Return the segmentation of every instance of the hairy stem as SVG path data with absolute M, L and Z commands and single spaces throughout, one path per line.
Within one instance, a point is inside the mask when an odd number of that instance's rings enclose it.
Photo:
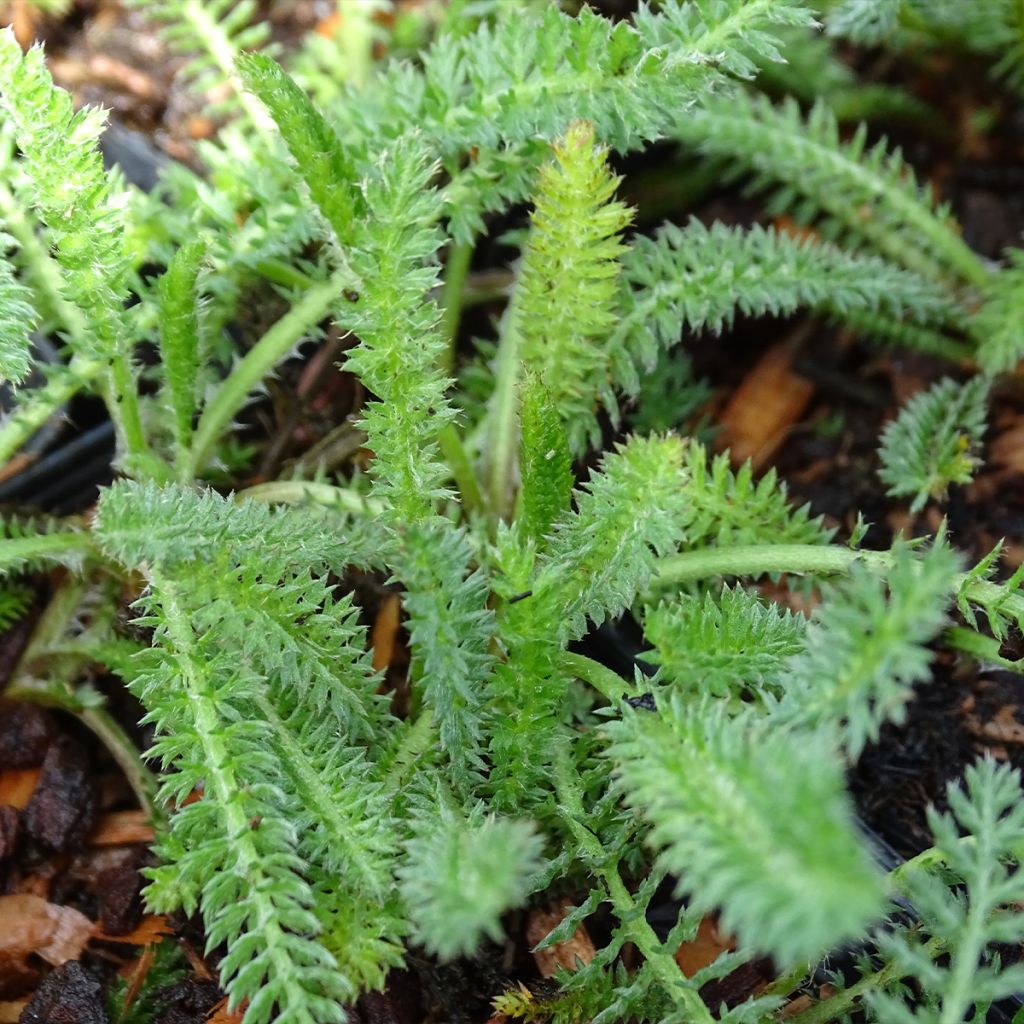
M 99 377 L 107 367 L 103 360 L 74 358 L 65 372 L 60 372 L 41 387 L 27 392 L 24 402 L 13 410 L 0 427 L 0 463 L 6 463 L 35 432 L 85 385 Z
M 465 511 L 469 513 L 482 514 L 485 510 L 485 503 L 470 459 L 460 436 L 454 424 L 449 423 L 438 433 L 438 442 L 447 465 L 451 472 L 460 493 Z
M 119 445 L 127 455 L 145 458 L 149 452 L 140 416 L 137 385 L 129 358 L 123 355 L 112 357 L 108 365 L 106 396 L 106 404 L 118 438 Z M 141 467 L 133 464 L 134 473 L 138 475 Z
M 267 502 L 293 505 L 307 503 L 337 509 L 353 515 L 377 517 L 384 512 L 383 502 L 349 489 L 320 482 L 296 480 L 279 480 L 253 486 L 236 493 L 236 500 L 248 499 Z
M 499 341 L 494 387 L 486 419 L 487 482 L 486 486 L 489 510 L 495 521 L 505 518 L 511 513 L 513 484 L 518 444 L 518 389 L 521 367 L 520 351 L 522 336 L 519 326 L 519 309 L 515 291 L 504 318 Z
M 890 962 L 877 971 L 863 977 L 853 985 L 839 990 L 829 998 L 810 1007 L 804 1011 L 786 1019 L 788 1024 L 826 1024 L 847 1012 L 852 1007 L 865 995 L 873 990 L 883 988 L 904 976 L 905 968 Z M 943 952 L 944 944 L 940 938 L 932 938 L 920 948 L 920 952 L 933 960 Z
M 564 652 L 561 656 L 562 664 L 566 671 L 587 683 L 613 704 L 619 703 L 628 693 L 631 687 L 629 683 L 612 670 L 588 657 L 570 652 Z
M 711 548 L 681 553 L 662 560 L 651 589 L 658 590 L 714 576 L 749 576 L 775 572 L 803 574 L 840 574 L 848 572 L 854 564 L 860 564 L 883 575 L 892 563 L 892 554 L 888 551 L 861 550 L 837 546 L 805 544 L 760 544 L 723 548 Z M 1024 617 L 1024 596 L 990 581 L 972 578 L 967 574 L 959 574 L 955 579 L 955 589 L 961 589 L 967 601 L 983 606 L 996 604 L 1015 618 Z

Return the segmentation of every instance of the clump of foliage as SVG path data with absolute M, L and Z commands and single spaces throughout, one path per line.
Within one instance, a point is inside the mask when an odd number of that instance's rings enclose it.
M 919 906 L 922 928 L 895 917 L 863 979 L 808 1011 L 807 1021 L 840 1020 L 856 1000 L 873 1020 L 956 1020 L 1019 983 L 1016 972 L 1001 974 L 991 946 L 1020 936 L 1018 777 L 983 761 L 950 796 L 953 817 L 934 816 L 935 850 L 887 877 L 857 830 L 843 769 L 930 677 L 931 648 L 959 610 L 978 643 L 1024 625 L 1024 597 L 990 579 L 995 556 L 967 572 L 945 534 L 879 552 L 835 544 L 825 523 L 788 503 L 785 486 L 673 432 L 623 436 L 577 477 L 573 460 L 592 452 L 683 335 L 708 337 L 743 315 L 824 314 L 873 339 L 976 362 L 979 374 L 915 398 L 884 433 L 884 482 L 919 508 L 972 474 L 991 380 L 1019 359 L 1020 253 L 993 267 L 964 245 L 951 218 L 885 144 L 842 138 L 828 105 L 774 104 L 745 83 L 817 23 L 797 0 L 668 0 L 615 24 L 585 7 L 574 17 L 542 4 L 457 5 L 416 59 L 373 63 L 371 31 L 347 62 L 325 64 L 319 49 L 296 59 L 305 89 L 257 45 L 248 4 L 152 4 L 177 47 L 198 47 L 188 73 L 233 84 L 235 121 L 202 153 L 208 176 L 169 170 L 158 205 L 104 170 L 96 145 L 104 120 L 53 86 L 41 55 L 0 34 L 0 108 L 13 151 L 10 194 L 34 210 L 0 235 L 0 373 L 13 382 L 27 375 L 32 326 L 64 338 L 69 359 L 20 399 L 0 433 L 6 459 L 72 393 L 99 393 L 116 427 L 119 476 L 87 522 L 5 525 L 0 564 L 8 575 L 56 564 L 68 569 L 17 671 L 11 693 L 72 708 L 112 746 L 159 828 L 148 905 L 201 914 L 230 999 L 250 1023 L 329 1024 L 417 946 L 442 959 L 471 954 L 501 935 L 503 913 L 558 888 L 579 901 L 545 943 L 563 940 L 604 903 L 612 909 L 611 937 L 592 962 L 562 976 L 558 994 L 505 993 L 503 1012 L 529 1020 L 769 1021 L 829 949 L 871 935 L 904 892 Z M 278 480 L 228 496 L 213 487 L 238 413 L 301 340 L 320 337 L 325 320 L 354 336 L 345 364 L 370 394 L 360 422 L 373 457 L 368 477 Z M 666 137 L 750 183 L 815 233 L 672 224 L 627 240 L 630 214 L 608 159 Z M 456 404 L 454 345 L 472 249 L 489 215 L 528 199 L 531 213 L 492 360 L 477 360 L 484 391 Z M 411 643 L 410 708 L 399 715 L 382 692 L 353 595 L 340 584 L 355 569 L 399 583 Z M 79 675 L 96 661 L 122 676 L 156 730 L 154 780 Z M 630 610 L 644 627 L 655 675 L 625 680 L 573 647 L 594 626 Z M 764 995 L 728 1010 L 703 1004 L 701 985 L 757 954 L 773 956 L 781 977 Z M 288 309 L 243 356 L 226 353 L 221 331 L 257 282 L 277 288 Z M 680 973 L 673 953 L 714 910 L 742 944 L 691 978 Z M 824 601 L 809 618 L 782 611 L 752 585 L 768 573 L 820 583 Z M 664 939 L 644 915 L 667 876 L 687 902 Z M 118 601 L 128 589 L 149 644 L 118 631 Z M 141 387 L 137 346 L 145 340 L 161 355 Z M 855 25 L 855 3 L 832 9 L 832 30 Z M 17 618 L 26 603 L 11 581 L 3 612 Z M 910 1010 L 899 982 L 912 976 L 923 995 Z M 618 957 L 626 942 L 641 954 L 630 972 Z M 154 286 L 142 268 L 167 267 Z

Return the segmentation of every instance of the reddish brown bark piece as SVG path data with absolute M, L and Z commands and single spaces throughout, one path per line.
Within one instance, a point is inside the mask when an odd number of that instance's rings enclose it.
M 222 994 L 216 983 L 188 980 L 174 985 L 165 990 L 161 990 L 166 1007 L 153 1024 L 206 1024 L 211 1013 L 222 999 Z
M 12 856 L 16 848 L 20 827 L 20 816 L 17 808 L 4 804 L 0 809 L 0 862 Z
M 25 812 L 24 824 L 27 835 L 58 852 L 63 852 L 81 845 L 93 828 L 97 799 L 94 780 L 88 758 L 79 744 L 69 737 L 60 737 L 47 751 L 39 781 Z
M 33 705 L 0 700 L 0 769 L 26 769 L 42 764 L 48 748 L 57 733 L 51 715 L 43 709 Z
M 755 470 L 760 469 L 773 455 L 785 439 L 787 433 L 807 408 L 815 389 L 812 383 L 792 370 L 795 348 L 788 344 L 777 344 L 766 352 L 737 389 L 719 419 L 721 447 L 728 448 L 735 464 L 751 459 Z
M 109 1017 L 104 1006 L 99 982 L 76 961 L 69 961 L 52 972 L 43 982 L 20 1016 L 19 1024 L 109 1024 Z
M 143 880 L 139 870 L 144 861 L 144 855 L 136 852 L 130 852 L 122 862 L 104 870 L 97 877 L 96 887 L 99 893 L 99 923 L 104 933 L 117 936 L 128 934 L 138 927 L 143 917 L 143 903 L 141 895 Z

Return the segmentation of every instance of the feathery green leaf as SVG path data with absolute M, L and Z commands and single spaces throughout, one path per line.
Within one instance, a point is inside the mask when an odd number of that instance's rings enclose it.
M 984 377 L 974 377 L 963 385 L 947 377 L 906 402 L 896 418 L 886 425 L 881 438 L 879 475 L 891 495 L 912 496 L 911 512 L 919 512 L 929 499 L 942 499 L 950 485 L 969 483 L 980 463 L 978 454 L 986 425 L 988 383 Z

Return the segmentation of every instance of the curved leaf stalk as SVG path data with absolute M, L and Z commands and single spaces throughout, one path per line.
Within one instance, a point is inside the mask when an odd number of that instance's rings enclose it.
M 672 954 L 659 940 L 622 880 L 617 857 L 606 850 L 595 833 L 586 826 L 587 817 L 570 761 L 563 747 L 554 763 L 554 778 L 560 815 L 604 889 L 625 934 L 641 953 L 665 990 L 685 1013 L 689 1024 L 713 1024 L 714 1017 L 695 989 L 691 987 Z
M 309 330 L 331 313 L 337 300 L 352 279 L 348 271 L 339 271 L 326 280 L 317 284 L 295 302 L 287 313 L 274 323 L 257 343 L 232 370 L 203 411 L 193 436 L 187 464 L 188 474 L 193 477 L 199 474 L 208 462 L 218 441 L 230 425 L 234 417 L 277 364 L 286 357 Z

